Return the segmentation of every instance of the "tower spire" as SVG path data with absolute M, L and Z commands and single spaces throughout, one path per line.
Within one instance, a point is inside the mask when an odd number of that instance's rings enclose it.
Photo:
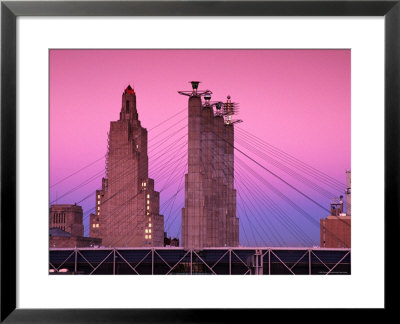
M 124 91 L 122 97 L 122 106 L 120 114 L 120 120 L 138 120 L 138 116 L 136 106 L 136 95 L 134 89 L 130 86 L 132 85 L 128 85 Z

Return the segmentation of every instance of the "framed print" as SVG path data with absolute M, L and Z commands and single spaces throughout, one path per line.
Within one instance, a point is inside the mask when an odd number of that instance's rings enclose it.
M 4 1 L 1 7 L 2 40 L 1 151 L 1 320 L 7 322 L 63 322 L 223 321 L 239 312 L 263 316 L 265 309 L 332 308 L 393 309 L 395 301 L 391 297 L 395 284 L 393 252 L 398 231 L 399 24 L 400 4 L 396 1 L 126 1 L 122 2 Z M 260 173 L 266 172 L 274 179 L 267 182 Z M 324 300 L 313 298 L 326 293 Z

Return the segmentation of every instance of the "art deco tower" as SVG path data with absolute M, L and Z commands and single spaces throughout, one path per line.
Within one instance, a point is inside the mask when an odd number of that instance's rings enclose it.
M 218 103 L 214 113 L 214 106 L 210 101 L 212 92 L 197 92 L 198 82 L 192 82 L 193 92 L 187 92 L 181 91 L 180 94 L 189 95 L 188 110 L 188 172 L 185 176 L 185 206 L 182 210 L 182 245 L 186 248 L 218 247 L 227 246 L 237 246 L 239 242 L 239 221 L 236 215 L 236 191 L 234 187 L 234 158 L 233 154 L 234 126 L 231 120 L 231 115 L 227 112 L 232 105 L 229 96 L 226 104 Z M 201 96 L 205 96 L 203 105 Z M 220 110 L 223 105 L 224 109 Z
M 102 188 L 96 192 L 96 212 L 90 216 L 90 236 L 102 238 L 103 246 L 122 247 L 163 246 L 164 232 L 164 217 L 159 214 L 159 192 L 154 191 L 154 180 L 148 177 L 147 130 L 141 126 L 136 107 L 136 93 L 129 85 L 122 94 L 122 106 L 119 120 L 111 122 L 108 137 L 108 150 L 106 160 L 106 177 L 102 179 Z

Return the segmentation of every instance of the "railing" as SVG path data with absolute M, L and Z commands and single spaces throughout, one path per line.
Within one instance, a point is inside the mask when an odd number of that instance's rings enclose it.
M 162 247 L 160 248 L 50 248 L 49 265 L 49 273 L 53 275 L 70 274 L 94 275 L 99 274 L 117 275 L 121 274 L 144 275 L 281 275 L 287 274 L 294 275 L 308 275 L 351 274 L 351 249 L 306 248 L 233 247 L 215 248 L 205 248 L 201 250 L 178 248 Z

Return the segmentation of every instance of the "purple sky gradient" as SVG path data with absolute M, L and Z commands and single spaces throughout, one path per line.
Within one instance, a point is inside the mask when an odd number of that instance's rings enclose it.
M 189 80 L 201 80 L 200 89 L 210 89 L 213 93 L 212 100 L 224 100 L 228 94 L 241 105 L 238 117 L 244 121 L 235 126 L 250 133 L 305 162 L 345 184 L 345 170 L 350 168 L 350 108 L 351 50 L 50 50 L 50 202 L 54 200 L 92 176 L 104 169 L 104 161 L 97 162 L 83 171 L 54 186 L 60 180 L 101 157 L 106 153 L 109 123 L 119 118 L 122 91 L 130 83 L 136 91 L 138 114 L 143 126 L 149 130 L 149 141 L 156 135 L 162 136 L 162 132 L 174 132 L 167 125 L 159 127 L 152 132 L 152 128 L 187 106 L 187 98 L 179 95 L 177 90 L 190 90 Z M 307 201 L 278 181 L 273 180 L 269 174 L 259 168 L 258 172 L 284 192 L 288 197 L 299 204 L 316 220 L 326 216 L 326 212 Z M 250 233 L 263 226 L 249 220 L 239 209 L 238 215 L 242 222 L 241 241 L 243 245 L 266 244 Z M 73 203 L 79 201 L 101 186 L 101 175 L 97 179 L 63 198 L 57 199 L 57 203 Z M 319 228 L 297 215 L 291 214 L 305 232 L 319 245 Z M 276 225 L 277 230 L 289 245 L 300 245 L 297 239 L 286 233 L 285 227 L 279 228 L 279 223 L 269 216 L 269 230 Z M 179 210 L 177 214 L 169 217 L 164 209 L 164 215 L 170 222 L 175 217 L 168 234 L 174 236 L 179 234 L 180 219 Z M 156 189 L 160 190 L 156 169 L 152 172 L 152 155 L 149 153 L 150 177 L 156 178 Z M 329 200 L 320 197 L 312 191 L 306 192 L 329 209 Z M 94 196 L 82 202 L 84 213 L 94 206 Z M 162 202 L 170 198 L 176 188 L 161 192 Z M 175 201 L 174 209 L 183 207 L 182 191 Z M 282 201 L 271 195 L 278 205 L 290 213 L 290 209 Z M 237 151 L 236 156 L 253 168 L 258 169 Z M 276 171 L 283 178 L 294 184 L 290 177 L 284 173 Z M 187 116 L 185 112 L 176 117 L 176 121 Z M 238 129 L 234 135 L 243 140 Z M 242 201 L 242 206 L 254 209 L 258 206 L 250 207 Z M 184 140 L 180 152 L 185 151 Z M 237 187 L 244 187 L 243 183 L 238 183 Z M 274 244 L 272 237 L 267 243 Z M 186 125 L 183 121 L 178 127 Z M 336 191 L 337 196 L 344 193 Z M 259 160 L 264 166 L 269 165 Z

